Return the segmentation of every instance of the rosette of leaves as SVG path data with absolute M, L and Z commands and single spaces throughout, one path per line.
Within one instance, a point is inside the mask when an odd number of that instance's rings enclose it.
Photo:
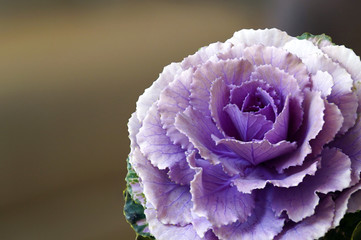
M 241 30 L 224 43 L 216 43 L 200 49 L 197 53 L 184 59 L 181 63 L 174 63 L 166 67 L 160 77 L 138 100 L 137 107 L 128 124 L 131 142 L 131 149 L 128 166 L 125 213 L 127 219 L 137 233 L 137 239 L 151 239 L 155 237 L 160 240 L 177 239 L 217 240 L 258 239 L 358 239 L 360 232 L 360 215 L 361 183 L 360 179 L 361 125 L 361 61 L 351 49 L 333 44 L 328 36 L 305 33 L 296 39 L 277 29 Z

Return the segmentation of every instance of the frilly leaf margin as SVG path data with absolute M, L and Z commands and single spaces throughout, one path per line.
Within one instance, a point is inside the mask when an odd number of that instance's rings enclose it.
M 123 192 L 124 201 L 125 201 L 123 212 L 127 222 L 129 223 L 134 230 L 136 234 L 135 240 L 156 240 L 150 233 L 145 231 L 148 226 L 144 212 L 144 207 L 134 198 L 131 183 L 139 183 L 139 178 L 129 162 L 129 158 L 127 158 L 127 174 L 125 179 L 126 183 L 126 188 Z

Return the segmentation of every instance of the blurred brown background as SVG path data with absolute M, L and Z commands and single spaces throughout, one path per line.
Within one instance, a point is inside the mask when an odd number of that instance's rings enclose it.
M 134 239 L 134 234 L 122 215 L 124 181 L 127 155 L 129 150 L 129 144 L 126 123 L 134 109 L 137 98 L 157 77 L 164 66 L 174 61 L 180 61 L 186 56 L 195 52 L 200 47 L 216 41 L 226 41 L 237 29 L 277 27 L 287 31 L 292 35 L 299 35 L 306 31 L 316 34 L 324 32 L 332 36 L 335 42 L 353 48 L 357 54 L 361 53 L 360 19 L 358 15 L 361 3 L 335 1 L 117 1 L 86 1 L 34 0 L 0 1 L 0 206 L 0 239 L 13 240 L 72 239 L 89 240 L 112 239 Z

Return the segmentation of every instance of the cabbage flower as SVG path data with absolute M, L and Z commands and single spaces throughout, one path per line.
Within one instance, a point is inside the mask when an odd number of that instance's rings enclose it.
M 305 34 L 299 37 L 293 37 L 277 29 L 243 30 L 234 33 L 233 37 L 223 43 L 218 42 L 202 48 L 179 63 L 173 63 L 165 67 L 157 80 L 139 98 L 136 109 L 128 123 L 131 151 L 129 155 L 128 196 L 144 210 L 142 217 L 133 222 L 143 236 L 163 240 L 218 240 L 318 239 L 340 224 L 341 219 L 349 212 L 356 212 L 361 209 L 361 119 L 361 60 L 353 51 L 343 46 L 334 45 L 326 35 Z

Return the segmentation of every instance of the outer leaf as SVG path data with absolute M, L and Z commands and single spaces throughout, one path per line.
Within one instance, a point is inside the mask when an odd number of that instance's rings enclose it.
M 298 39 L 303 40 L 303 39 L 310 40 L 316 44 L 317 45 L 323 44 L 325 40 L 328 44 L 332 43 L 332 38 L 326 34 L 314 35 L 310 33 L 306 32 L 299 36 L 297 36 Z
M 347 213 L 341 221 L 339 226 L 334 229 L 330 230 L 325 236 L 319 239 L 320 240 L 356 240 L 360 239 L 361 229 L 361 211 L 359 211 L 355 213 Z
M 149 240 L 154 239 L 147 230 L 148 229 L 148 225 L 145 221 L 146 217 L 144 213 L 144 207 L 140 204 L 135 202 L 132 198 L 129 192 L 129 189 L 125 189 L 123 193 L 125 201 L 124 210 L 124 214 L 127 221 L 132 227 L 136 233 L 137 235 L 137 240 L 143 239 L 145 240 Z
M 361 239 L 361 220 L 357 225 L 354 231 L 353 232 L 352 237 L 351 235 L 351 240 L 354 240 Z

